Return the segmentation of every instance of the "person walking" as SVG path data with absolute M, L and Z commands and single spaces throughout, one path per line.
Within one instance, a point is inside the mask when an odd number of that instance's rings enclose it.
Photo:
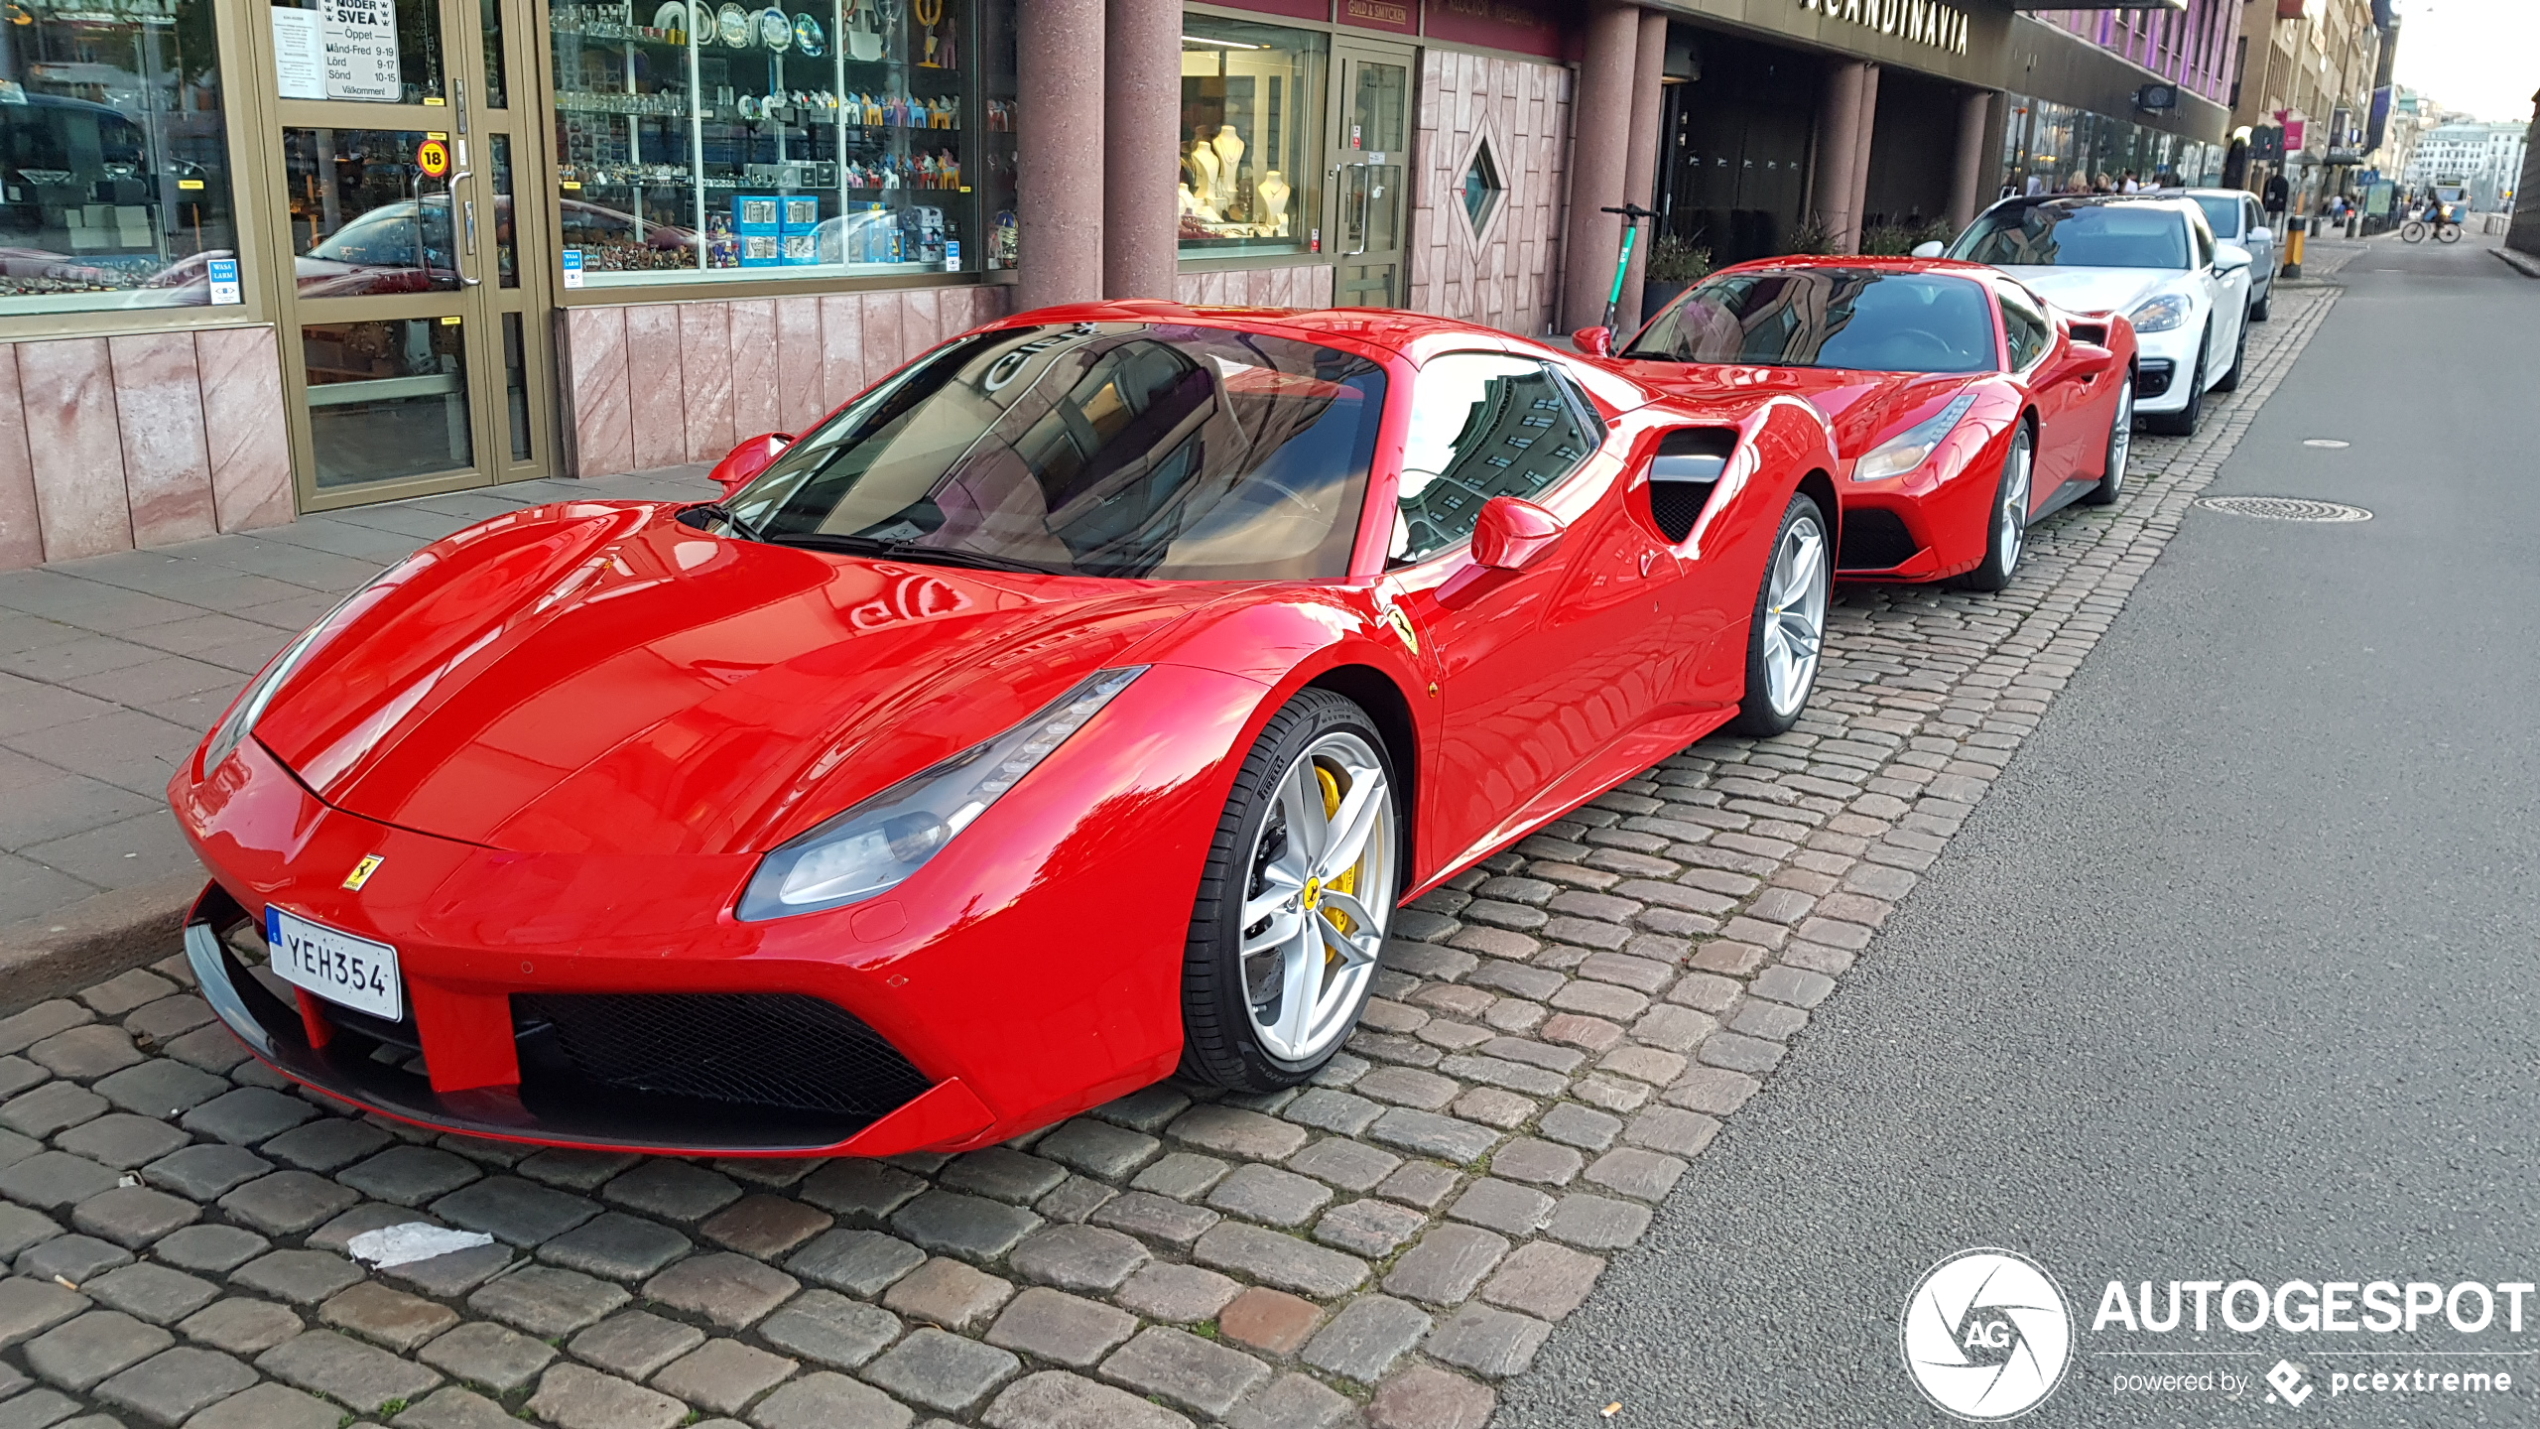
M 2281 229 L 2283 216 L 2289 204 L 2290 187 L 2283 175 L 2279 172 L 2270 175 L 2266 182 L 2262 201 L 2272 220 L 2272 225 Z

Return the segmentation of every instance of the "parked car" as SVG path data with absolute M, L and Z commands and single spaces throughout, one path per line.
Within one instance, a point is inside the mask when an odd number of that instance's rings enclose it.
M 2244 368 L 2252 255 L 2248 249 L 2216 239 L 2200 205 L 2181 197 L 2072 197 L 2007 198 L 1987 210 L 1945 250 L 1947 257 L 1999 267 L 2039 294 L 2073 311 L 2123 313 L 2139 338 L 2135 405 L 2148 430 L 2169 435 L 2191 435 L 2200 422 L 2207 391 L 2236 391 Z M 1941 245 L 1925 244 L 1916 254 L 1940 257 Z
M 185 935 L 203 997 L 260 1058 L 318 1091 L 406 1121 L 510 1140 L 689 1154 L 872 1154 L 973 1148 L 1012 1138 L 1175 1072 L 1252 1092 L 1299 1084 L 1327 1061 L 1361 1015 L 1396 908 L 1712 729 L 1787 730 L 1814 687 L 1830 586 L 1835 457 L 1824 418 L 1773 389 L 1687 399 L 1490 328 L 1402 313 L 1219 311 L 1128 301 L 1027 312 L 941 345 L 798 437 L 752 437 L 722 463 L 720 502 L 570 501 L 496 516 L 404 559 L 296 639 L 247 686 L 168 788 L 181 825 L 213 873 Z
M 2202 209 L 2218 241 L 2238 244 L 2251 252 L 2250 320 L 2264 322 L 2270 318 L 2272 290 L 2280 263 L 2280 244 L 2256 195 L 2241 190 L 2223 189 L 2159 189 L 2160 196 L 2180 196 L 2190 199 Z
M 1640 381 L 1697 399 L 1761 387 L 1803 395 L 1830 420 L 1837 443 L 1842 529 L 1838 575 L 1886 580 L 1956 580 L 1974 589 L 2001 590 L 2019 564 L 2027 525 L 2071 501 L 2114 502 L 2124 485 L 2133 421 L 2134 334 L 2123 317 L 2069 313 L 1987 267 L 1935 259 L 1794 257 L 1747 263 L 1710 275 L 1661 311 L 1605 365 Z M 1598 328 L 1581 335 L 1582 350 L 1609 349 L 1611 336 Z

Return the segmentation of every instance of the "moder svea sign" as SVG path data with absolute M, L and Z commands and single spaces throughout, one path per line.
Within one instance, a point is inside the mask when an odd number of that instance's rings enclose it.
M 1797 0 L 1800 10 L 1821 12 L 1831 18 L 1857 24 L 1881 34 L 1891 35 L 1957 55 L 1968 54 L 1971 21 L 1964 11 L 1936 0 Z

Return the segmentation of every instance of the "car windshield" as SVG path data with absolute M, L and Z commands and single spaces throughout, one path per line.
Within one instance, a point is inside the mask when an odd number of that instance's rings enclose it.
M 2192 199 L 2204 212 L 2209 224 L 2218 236 L 2227 237 L 2237 231 L 2241 204 L 2237 197 L 2228 195 L 2192 195 Z
M 814 430 L 723 505 L 746 533 L 775 542 L 1083 575 L 1195 580 L 1334 578 L 1347 573 L 1386 390 L 1383 368 L 1365 359 L 1308 343 L 1231 329 L 1174 324 L 1086 323 L 1002 329 L 957 341 L 920 360 Z
M 1854 268 L 1796 268 L 1719 275 L 1700 284 L 1653 321 L 1625 353 L 1625 357 L 1690 362 L 1940 373 L 1987 371 L 1998 365 L 1990 307 L 1977 284 L 1955 276 Z
M 2187 222 L 2176 209 L 2145 204 L 2114 204 L 2065 207 L 2048 204 L 2021 204 L 1987 213 L 1951 246 L 1949 257 L 1998 266 L 2043 266 L 2171 269 L 2192 268 Z

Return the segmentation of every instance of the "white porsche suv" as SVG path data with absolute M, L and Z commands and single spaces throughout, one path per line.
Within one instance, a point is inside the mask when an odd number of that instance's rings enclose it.
M 2253 255 L 2242 246 L 2217 240 L 2200 206 L 2185 197 L 2067 197 L 2008 198 L 1987 210 L 1945 250 L 1948 257 L 2000 267 L 2039 294 L 2072 311 L 2121 313 L 2131 320 L 2139 340 L 2135 407 L 2150 432 L 2191 435 L 2200 423 L 2206 391 L 2232 392 L 2241 380 L 2246 341 Z

